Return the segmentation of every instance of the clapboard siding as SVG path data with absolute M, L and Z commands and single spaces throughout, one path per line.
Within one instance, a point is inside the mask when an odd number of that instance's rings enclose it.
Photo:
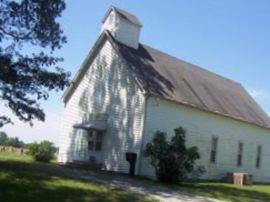
M 187 131 L 187 146 L 197 146 L 201 155 L 201 159 L 198 161 L 198 165 L 202 165 L 206 168 L 206 172 L 203 178 L 212 179 L 219 179 L 227 174 L 227 172 L 247 172 L 254 175 L 255 181 L 270 182 L 270 149 L 269 145 L 270 139 L 270 130 L 262 128 L 257 126 L 210 113 L 202 111 L 173 102 L 159 99 L 151 96 L 147 101 L 147 105 L 144 135 L 144 145 L 152 139 L 154 133 L 158 130 L 167 132 L 169 134 L 173 134 L 173 129 L 179 126 L 183 126 Z M 211 140 L 212 136 L 216 136 L 219 138 L 218 143 L 217 160 L 216 164 L 210 163 L 210 158 Z M 142 162 L 141 173 L 139 174 L 154 177 L 154 171 L 145 158 L 143 158 Z M 236 166 L 237 162 L 238 141 L 244 142 L 243 161 L 243 165 L 240 167 Z M 256 160 L 257 146 L 262 144 L 262 153 L 261 168 L 257 169 L 255 165 Z
M 106 41 L 93 61 L 74 92 L 66 104 L 63 116 L 60 140 L 60 144 L 59 161 L 64 163 L 76 159 L 87 160 L 87 148 L 86 133 L 82 130 L 74 130 L 73 125 L 82 121 L 84 116 L 88 113 L 108 113 L 108 129 L 103 138 L 103 142 L 101 156 L 101 161 L 104 165 L 106 169 L 124 172 L 128 170 L 128 165 L 125 159 L 125 152 L 128 151 L 136 152 L 138 155 L 140 150 L 143 119 L 144 97 L 130 72 L 128 67 L 125 62 L 117 54 L 109 41 Z
M 107 18 L 104 22 L 100 31 L 109 30 L 110 32 L 116 40 L 126 45 L 138 49 L 140 30 L 140 26 L 130 22 L 130 21 L 124 18 L 120 15 L 114 10 L 112 10 Z

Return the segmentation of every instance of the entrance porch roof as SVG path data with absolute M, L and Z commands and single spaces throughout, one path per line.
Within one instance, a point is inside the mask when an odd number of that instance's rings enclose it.
M 107 127 L 106 120 L 89 120 L 78 124 L 74 124 L 73 127 L 77 129 L 92 130 L 102 131 L 106 131 Z

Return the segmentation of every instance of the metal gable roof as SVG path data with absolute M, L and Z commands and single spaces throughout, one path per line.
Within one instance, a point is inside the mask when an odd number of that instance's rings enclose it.
M 95 56 L 106 39 L 110 41 L 115 49 L 129 64 L 130 69 L 136 77 L 136 81 L 138 81 L 140 86 L 148 93 L 169 100 L 193 107 L 205 111 L 211 112 L 235 119 L 254 124 L 266 128 L 270 128 L 270 119 L 261 108 L 240 84 L 229 79 L 225 78 L 194 65 L 181 60 L 145 45 L 140 44 L 137 50 L 120 43 L 115 40 L 108 31 L 102 33 L 81 67 L 74 79 L 71 86 L 66 90 L 63 96 L 65 104 L 76 89 Z
M 258 125 L 266 128 L 270 128 L 270 119 L 266 114 L 242 86 L 242 85 L 229 79 L 225 78 L 206 70 L 194 65 L 181 60 L 145 45 L 140 44 L 139 48 L 136 50 L 115 41 L 121 54 L 131 65 L 133 70 L 136 74 L 139 81 L 145 90 L 149 93 L 163 98 L 181 103 L 207 111 L 213 112 L 219 114 L 229 117 Z

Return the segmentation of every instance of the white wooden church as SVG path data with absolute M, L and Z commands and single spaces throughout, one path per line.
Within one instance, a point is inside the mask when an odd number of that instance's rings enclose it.
M 155 175 L 154 170 L 142 153 L 146 145 L 157 130 L 173 134 L 173 129 L 179 126 L 186 128 L 187 146 L 197 146 L 201 157 L 197 164 L 204 166 L 207 172 L 201 178 L 208 179 L 219 179 L 223 177 L 229 172 L 246 172 L 252 174 L 255 181 L 270 182 L 270 119 L 260 107 L 240 84 L 148 46 L 140 43 L 140 32 L 142 24 L 137 17 L 116 7 L 112 7 L 107 12 L 102 21 L 101 33 L 63 97 L 65 108 L 62 121 L 60 140 L 59 162 L 64 163 L 78 161 L 92 161 L 102 164 L 104 169 L 127 173 L 130 165 L 126 160 L 125 152 L 135 153 L 137 157 L 135 174 L 150 177 Z

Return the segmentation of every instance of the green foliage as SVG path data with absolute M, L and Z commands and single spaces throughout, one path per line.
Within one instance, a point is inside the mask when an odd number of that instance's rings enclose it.
M 35 142 L 27 145 L 27 147 L 29 150 L 29 154 L 33 156 L 33 157 L 36 161 L 45 162 L 49 162 L 54 159 L 55 149 L 53 146 L 53 143 L 52 143 L 48 141 L 42 141 L 41 143 L 37 143 Z
M 0 134 L 0 145 L 4 146 L 8 146 L 6 145 L 8 141 L 8 137 L 6 133 L 1 131 Z
M 8 135 L 4 132 L 0 132 L 0 145 L 3 146 L 21 147 L 24 147 L 24 142 L 19 140 L 19 138 L 17 137 L 8 137 Z
M 66 72 L 57 65 L 63 59 L 52 56 L 54 51 L 61 48 L 62 44 L 66 42 L 66 38 L 63 34 L 60 25 L 56 20 L 65 8 L 65 4 L 64 0 L 44 0 L 40 1 L 30 0 L 22 0 L 18 1 L 6 0 L 1 0 L 0 3 L 0 98 L 3 104 L 11 110 L 22 121 L 28 122 L 32 125 L 34 119 L 45 121 L 45 115 L 43 111 L 40 107 L 40 101 L 48 99 L 50 90 L 63 90 L 69 83 L 69 73 Z M 4 114 L 0 114 L 0 127 L 8 123 L 12 123 L 12 120 Z
M 174 129 L 175 134 L 169 142 L 166 139 L 167 134 L 163 132 L 157 131 L 154 136 L 151 142 L 147 144 L 144 153 L 145 157 L 149 157 L 151 165 L 155 168 L 156 175 L 158 179 L 162 182 L 169 183 L 177 183 L 185 179 L 190 172 L 194 171 L 195 165 L 195 161 L 200 158 L 197 147 L 186 148 L 185 141 L 185 137 L 186 131 L 181 127 Z
M 6 145 L 6 146 L 19 147 L 19 148 L 24 147 L 24 143 L 21 141 L 20 141 L 18 137 L 13 137 L 15 138 L 11 137 L 10 137 L 7 142 Z

